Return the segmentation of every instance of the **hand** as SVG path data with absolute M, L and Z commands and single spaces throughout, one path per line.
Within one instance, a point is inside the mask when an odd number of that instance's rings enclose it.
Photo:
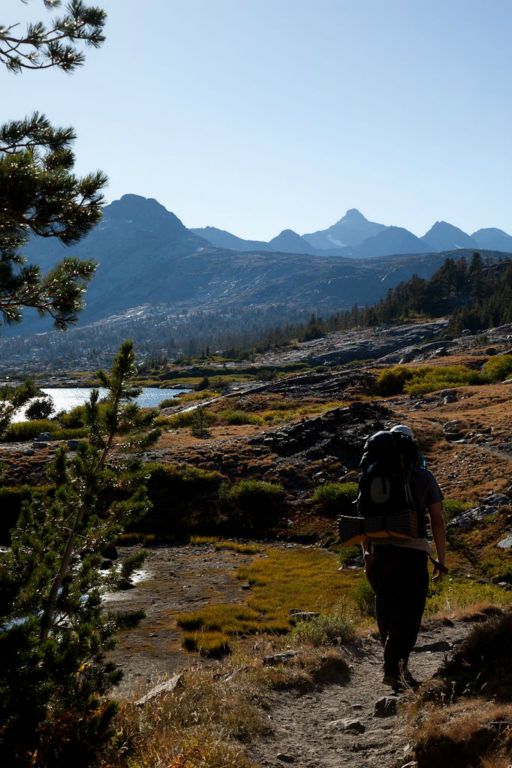
M 432 580 L 434 582 L 439 583 L 443 580 L 445 573 L 442 571 L 437 568 L 434 568 Z

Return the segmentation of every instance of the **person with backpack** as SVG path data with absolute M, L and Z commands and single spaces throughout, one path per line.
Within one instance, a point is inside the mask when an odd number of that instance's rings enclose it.
M 408 667 L 409 656 L 415 644 L 425 606 L 429 583 L 428 558 L 434 562 L 434 581 L 439 581 L 447 570 L 445 564 L 446 545 L 445 526 L 441 504 L 443 495 L 434 476 L 426 467 L 415 440 L 412 429 L 400 423 L 388 431 L 379 432 L 367 441 L 361 463 L 361 474 L 357 504 L 359 517 L 363 520 L 363 534 L 361 539 L 366 574 L 376 596 L 376 616 L 381 640 L 384 650 L 384 676 L 382 682 L 398 692 L 406 687 L 418 687 Z M 427 518 L 429 518 L 438 560 L 433 560 L 431 545 L 427 535 Z

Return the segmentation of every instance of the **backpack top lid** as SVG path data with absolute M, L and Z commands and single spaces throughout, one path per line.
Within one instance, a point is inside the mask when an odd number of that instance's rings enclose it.
M 391 428 L 390 432 L 395 433 L 399 433 L 403 434 L 408 437 L 414 441 L 415 437 L 413 430 L 408 426 L 404 424 L 398 424 Z
M 400 463 L 405 467 L 412 468 L 417 465 L 419 456 L 419 450 L 413 438 L 401 430 L 396 429 L 387 431 L 383 430 L 376 433 L 366 440 L 360 465 L 363 471 L 370 465 L 378 461 L 391 464 Z

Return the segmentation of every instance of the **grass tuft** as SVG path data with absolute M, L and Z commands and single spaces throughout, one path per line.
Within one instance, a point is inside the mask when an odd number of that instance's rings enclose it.
M 219 632 L 198 631 L 193 634 L 185 634 L 183 642 L 183 647 L 187 650 L 191 652 L 197 651 L 203 656 L 211 658 L 220 658 L 230 653 L 231 649 L 229 638 L 226 634 Z
M 333 643 L 346 644 L 353 642 L 355 638 L 355 632 L 353 620 L 342 611 L 338 613 L 320 615 L 309 620 L 297 622 L 291 633 L 291 637 L 293 641 L 299 644 L 307 644 L 316 647 L 328 645 Z

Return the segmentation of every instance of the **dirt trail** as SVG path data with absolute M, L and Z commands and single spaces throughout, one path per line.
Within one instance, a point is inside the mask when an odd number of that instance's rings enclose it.
M 250 756 L 260 768 L 277 768 L 287 764 L 302 768 L 402 768 L 413 760 L 405 719 L 401 707 L 407 696 L 395 697 L 390 689 L 382 684 L 382 650 L 376 638 L 368 636 L 355 648 L 343 651 L 349 655 L 350 679 L 344 684 L 333 684 L 307 693 L 277 692 L 270 694 L 268 715 L 273 729 L 273 734 L 247 748 Z M 198 663 L 199 659 L 181 649 L 181 634 L 176 626 L 175 613 L 215 602 L 242 602 L 245 596 L 243 586 L 235 577 L 236 569 L 253 558 L 227 551 L 217 552 L 211 547 L 159 547 L 151 551 L 144 579 L 128 592 L 118 593 L 108 601 L 108 608 L 145 608 L 146 616 L 140 626 L 122 635 L 112 658 L 124 669 L 125 677 L 115 695 L 131 697 L 146 692 L 151 686 L 177 671 Z M 470 626 L 467 622 L 435 622 L 422 628 L 410 665 L 412 673 L 421 681 L 430 678 L 440 666 L 444 658 L 466 635 Z M 383 717 L 376 715 L 375 703 L 386 696 L 397 711 Z
M 276 768 L 288 764 L 300 768 L 400 768 L 415 765 L 402 705 L 407 699 L 407 694 L 396 698 L 390 689 L 382 684 L 382 649 L 374 638 L 367 638 L 359 652 L 351 654 L 351 679 L 346 685 L 330 685 L 321 690 L 301 695 L 297 692 L 277 693 L 272 695 L 270 714 L 274 734 L 250 749 L 251 757 L 264 768 Z M 462 623 L 450 626 L 437 624 L 423 629 L 411 658 L 411 671 L 421 681 L 431 677 L 439 667 L 445 656 L 467 633 L 469 625 Z M 385 716 L 376 716 L 375 703 L 384 697 L 391 697 L 390 707 L 396 706 L 396 713 Z

